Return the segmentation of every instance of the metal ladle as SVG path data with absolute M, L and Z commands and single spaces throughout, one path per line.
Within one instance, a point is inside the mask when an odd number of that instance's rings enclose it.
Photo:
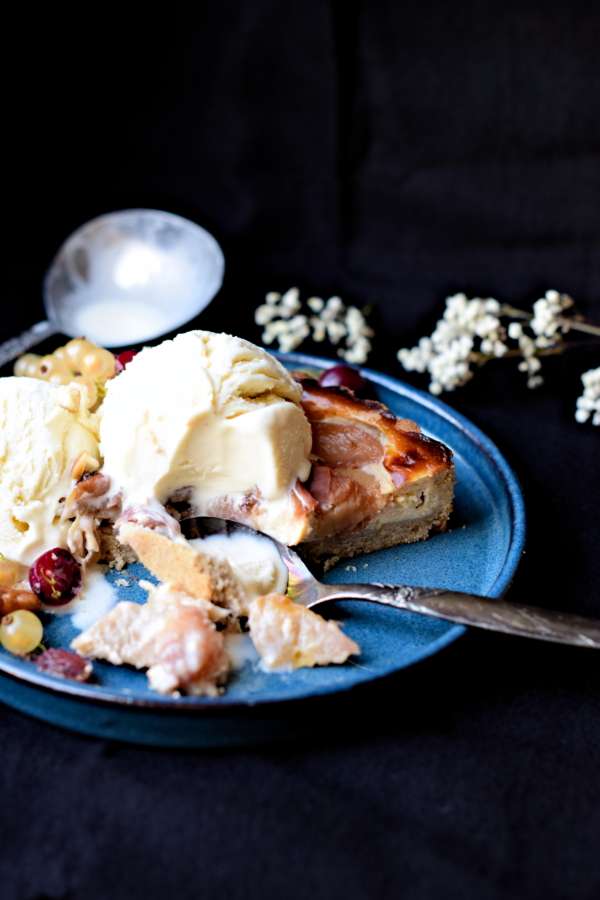
M 43 296 L 47 319 L 0 345 L 0 366 L 8 362 L 51 335 L 60 333 L 73 337 L 83 336 L 105 347 L 125 346 L 156 338 L 180 327 L 200 313 L 214 297 L 222 284 L 225 259 L 218 243 L 205 229 L 178 215 L 158 210 L 132 209 L 102 215 L 82 225 L 63 243 L 44 277 Z

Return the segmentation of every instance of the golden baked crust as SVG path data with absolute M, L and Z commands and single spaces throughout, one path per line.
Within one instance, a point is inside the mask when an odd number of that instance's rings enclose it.
M 446 471 L 422 483 L 417 483 L 415 490 L 399 492 L 398 496 L 403 502 L 403 509 L 396 509 L 392 506 L 373 517 L 369 522 L 345 535 L 306 541 L 295 548 L 303 559 L 324 565 L 325 571 L 342 559 L 399 545 L 423 540 L 436 533 L 444 531 L 452 508 L 454 471 Z
M 303 387 L 301 404 L 313 429 L 313 441 L 316 426 L 325 421 L 343 420 L 354 425 L 362 425 L 379 432 L 385 449 L 382 464 L 391 475 L 397 488 L 401 486 L 443 468 L 448 469 L 452 467 L 452 452 L 447 446 L 423 434 L 418 424 L 408 419 L 398 419 L 383 403 L 356 397 L 353 391 L 344 387 L 321 387 L 317 381 L 297 372 L 296 377 Z
M 451 450 L 443 444 L 423 434 L 417 423 L 407 419 L 398 419 L 381 403 L 356 397 L 352 391 L 343 387 L 322 387 L 312 378 L 302 373 L 295 373 L 303 388 L 302 405 L 313 430 L 312 462 L 314 471 L 306 487 L 317 504 L 312 513 L 312 533 L 297 549 L 303 557 L 332 566 L 338 559 L 427 538 L 432 532 L 444 530 L 452 507 L 454 472 Z
M 211 600 L 213 592 L 213 582 L 210 573 L 203 564 L 203 557 L 190 546 L 176 543 L 150 529 L 128 523 L 121 527 L 119 534 L 121 541 L 133 548 L 141 562 L 164 583 L 170 583 L 174 589 L 182 591 L 193 597 L 198 597 Z

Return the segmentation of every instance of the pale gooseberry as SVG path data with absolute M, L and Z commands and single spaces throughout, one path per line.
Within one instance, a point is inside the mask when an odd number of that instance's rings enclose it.
M 16 582 L 20 580 L 21 575 L 21 571 L 24 567 L 20 566 L 19 564 L 9 560 L 1 559 L 0 562 L 0 587 L 5 588 L 11 588 Z
M 73 379 L 73 373 L 67 364 L 52 354 L 40 358 L 38 365 L 36 377 L 54 384 L 69 384 Z
M 61 346 L 54 351 L 53 354 L 56 358 L 68 364 L 67 360 L 67 356 L 65 352 L 65 347 Z
M 93 352 L 98 349 L 96 345 L 84 338 L 77 338 L 70 341 L 63 347 L 61 355 L 64 360 L 73 371 L 83 373 L 82 367 L 85 356 L 89 353 Z
M 109 351 L 101 347 L 97 347 L 84 355 L 81 361 L 81 370 L 82 375 L 87 375 L 97 379 L 103 382 L 111 378 L 116 374 L 115 363 L 115 356 Z
M 31 611 L 20 609 L 2 617 L 0 621 L 0 642 L 5 649 L 14 654 L 22 656 L 32 652 L 41 643 L 43 635 L 43 627 L 39 618 Z
M 14 365 L 13 370 L 14 375 L 18 377 L 37 377 L 37 368 L 39 363 L 42 358 L 39 354 L 27 353 L 17 359 Z

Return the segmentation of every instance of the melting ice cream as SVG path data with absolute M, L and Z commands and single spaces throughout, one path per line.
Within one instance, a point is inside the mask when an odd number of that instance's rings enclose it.
M 217 516 L 245 522 L 291 545 L 305 538 L 309 527 L 303 506 L 301 483 L 310 475 L 311 428 L 300 405 L 301 389 L 280 363 L 262 349 L 240 338 L 194 330 L 139 353 L 122 374 L 108 383 L 101 424 L 101 447 L 104 458 L 104 473 L 110 477 L 112 492 L 121 492 L 124 512 L 135 518 L 135 510 L 153 509 L 172 501 L 188 502 L 192 514 Z
M 9 559 L 29 565 L 42 553 L 54 547 L 67 548 L 66 538 L 70 523 L 59 524 L 62 503 L 72 491 L 74 482 L 71 477 L 72 464 L 86 451 L 83 465 L 88 473 L 99 467 L 98 430 L 97 417 L 89 414 L 86 403 L 87 390 L 78 385 L 58 386 L 36 379 L 21 377 L 0 378 L 0 551 Z

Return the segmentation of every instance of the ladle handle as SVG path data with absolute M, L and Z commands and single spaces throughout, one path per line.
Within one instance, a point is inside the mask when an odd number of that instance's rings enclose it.
M 502 600 L 443 589 L 377 584 L 341 584 L 337 585 L 327 585 L 318 602 L 323 602 L 328 599 L 345 598 L 362 599 L 466 625 L 547 641 L 600 649 L 600 620 L 584 617 Z
M 48 320 L 37 323 L 17 336 L 5 341 L 0 347 L 0 366 L 4 365 L 22 354 L 45 339 L 45 338 L 54 334 L 59 333 L 59 329 Z

